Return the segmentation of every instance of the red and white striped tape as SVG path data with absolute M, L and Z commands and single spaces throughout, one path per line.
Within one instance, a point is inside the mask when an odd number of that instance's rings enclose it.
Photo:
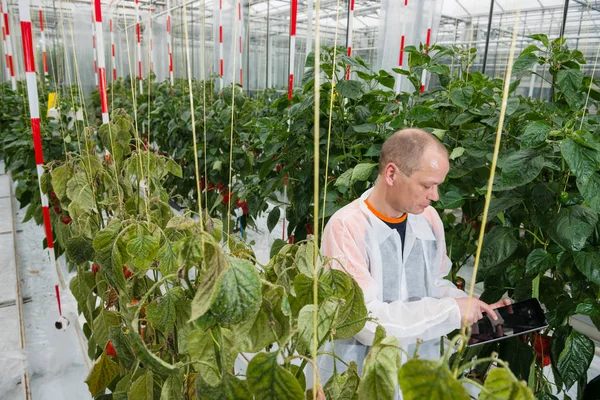
M 293 93 L 294 77 L 295 51 L 296 32 L 297 20 L 297 8 L 298 0 L 292 0 L 291 3 L 290 26 L 289 57 L 289 67 L 288 90 L 288 100 L 292 100 Z
M 423 69 L 421 78 L 421 82 L 420 93 L 423 93 L 425 89 L 425 85 L 427 77 L 427 70 Z M 428 47 L 430 46 L 431 38 L 431 26 L 432 22 L 431 21 L 430 26 L 427 30 L 426 39 L 426 46 Z M 428 50 L 425 50 L 426 55 L 428 52 Z
M 5 49 L 6 53 L 6 61 L 9 70 L 12 88 L 13 90 L 17 90 L 16 81 L 14 63 L 13 59 L 11 39 L 10 34 L 10 27 L 7 0 L 2 0 L 2 10 L 4 26 Z
M 110 38 L 111 55 L 112 73 L 113 81 L 117 81 L 116 55 L 115 48 L 114 34 L 113 27 L 112 10 L 110 10 L 109 16 Z
M 169 75 L 172 87 L 174 85 L 173 62 L 172 47 L 171 24 L 171 11 L 170 0 L 167 0 L 167 23 L 166 21 L 167 39 L 168 60 L 169 66 Z
M 41 4 L 40 3 L 39 10 L 40 33 L 40 41 L 42 52 L 43 65 L 44 75 L 48 76 L 48 67 L 47 58 L 46 45 L 44 25 L 43 12 Z
M 139 0 L 135 0 L 136 29 L 137 43 L 137 48 L 136 46 L 137 52 L 138 69 L 139 89 L 141 95 L 143 92 L 143 82 L 142 61 L 141 38 L 141 27 L 140 23 L 141 21 L 139 11 Z
M 99 82 L 99 88 L 101 104 L 102 120 L 103 124 L 109 122 L 108 103 L 106 88 L 106 69 L 105 62 L 104 43 L 103 36 L 102 15 L 101 0 L 94 0 L 95 18 L 95 27 L 97 39 L 97 58 Z
M 4 25 L 4 21 L 2 9 L 2 4 L 0 1 L 0 24 L 2 31 L 3 43 L 3 47 L 5 71 L 6 82 L 9 82 L 11 78 L 8 60 L 7 46 Z
M 242 44 L 243 26 L 242 19 L 241 2 L 239 1 L 237 3 L 238 17 L 238 21 L 239 43 L 239 66 L 240 64 L 239 73 L 239 83 L 242 87 L 243 85 L 243 42 Z
M 154 59 L 153 40 L 153 35 L 152 31 L 153 25 L 152 12 L 154 11 L 151 7 L 149 10 L 149 40 L 150 60 L 150 71 L 153 72 L 154 70 Z
M 95 78 L 95 87 L 98 88 L 99 86 L 98 70 L 97 57 L 97 52 L 96 48 L 97 48 L 95 27 L 94 4 L 94 0 L 92 0 L 92 10 L 91 14 L 92 24 L 92 33 L 93 55 L 94 70 Z
M 35 64 L 29 0 L 19 0 L 19 10 L 23 47 L 24 61 L 31 125 L 38 179 L 39 184 L 41 181 L 41 177 L 44 171 L 43 166 L 44 162 L 41 135 L 38 96 Z M 40 193 L 42 205 L 42 210 L 47 242 L 51 264 L 51 268 L 54 269 L 56 265 L 50 215 L 47 196 L 43 193 L 40 185 Z M 58 292 L 58 284 L 56 284 L 54 289 Z
M 347 38 L 347 56 L 352 56 L 352 48 L 353 42 L 352 40 L 353 32 L 354 6 L 355 0 L 350 0 L 349 9 L 348 21 Z M 345 79 L 349 81 L 351 72 L 350 65 L 346 65 L 346 74 Z
M 218 15 L 219 31 L 219 74 L 221 77 L 220 84 L 221 90 L 223 87 L 224 66 L 223 51 L 223 29 L 222 20 L 223 4 L 223 0 L 219 0 L 219 11 Z

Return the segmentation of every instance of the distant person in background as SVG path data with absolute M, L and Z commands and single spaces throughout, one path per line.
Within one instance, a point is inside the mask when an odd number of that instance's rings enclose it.
M 509 299 L 490 305 L 473 298 L 467 315 L 468 295 L 443 278 L 450 270 L 451 260 L 447 257 L 443 224 L 437 212 L 429 203 L 439 200 L 438 186 L 443 183 L 449 170 L 448 151 L 438 140 L 426 131 L 411 128 L 397 131 L 383 144 L 379 162 L 379 175 L 374 187 L 368 190 L 359 198 L 338 211 L 332 216 L 325 229 L 322 241 L 322 250 L 325 256 L 336 258 L 330 265 L 334 268 L 347 270 L 355 279 L 363 291 L 367 309 L 385 329 L 388 335 L 397 337 L 401 345 L 410 353 L 419 338 L 424 341 L 419 348 L 421 358 L 439 359 L 439 338 L 460 327 L 463 319 L 470 325 L 482 318 L 482 313 L 487 312 L 492 318 L 496 317 L 494 309 L 510 303 Z M 360 369 L 373 341 L 377 324 L 369 321 L 353 339 L 335 341 L 335 354 L 345 361 L 356 361 Z M 333 357 L 325 356 L 319 360 L 319 368 L 324 383 L 333 372 Z M 345 370 L 344 364 L 338 361 L 336 365 L 338 374 Z

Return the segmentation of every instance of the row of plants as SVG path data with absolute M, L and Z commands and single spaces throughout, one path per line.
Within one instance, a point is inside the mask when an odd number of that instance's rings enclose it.
M 497 177 L 478 280 L 485 284 L 484 300 L 492 302 L 507 294 L 515 300 L 538 297 L 548 311 L 549 330 L 524 341 L 510 340 L 462 353 L 462 363 L 499 353 L 517 378 L 526 380 L 539 398 L 555 398 L 551 393 L 565 391 L 576 383 L 581 390 L 594 352 L 593 342 L 570 327 L 569 316 L 585 314 L 599 327 L 598 222 L 598 171 L 600 164 L 596 114 L 590 114 L 600 96 L 594 88 L 596 81 L 584 76 L 580 65 L 586 61 L 578 50 L 569 51 L 562 40 L 551 41 L 543 35 L 534 35 L 535 44 L 525 49 L 514 64 L 515 81 L 511 85 Z M 359 58 L 338 56 L 333 64 L 333 49 L 324 49 L 320 61 L 325 80 L 320 89 L 321 167 L 326 196 L 322 198 L 325 218 L 358 196 L 374 182 L 380 145 L 393 131 L 411 125 L 434 133 L 449 148 L 452 168 L 436 205 L 445 223 L 448 252 L 454 265 L 448 278 L 462 285 L 459 270 L 473 258 L 493 146 L 501 106 L 503 81 L 468 70 L 476 55 L 475 50 L 456 47 L 408 47 L 409 70 L 374 71 Z M 201 190 L 203 206 L 214 225 L 227 226 L 229 204 L 248 209 L 248 224 L 267 210 L 269 203 L 280 204 L 284 181 L 288 180 L 287 236 L 300 242 L 316 229 L 311 225 L 314 93 L 313 59 L 309 57 L 304 80 L 290 101 L 270 90 L 250 99 L 237 86 L 217 91 L 213 80 L 194 83 L 196 129 L 201 145 L 197 151 L 201 168 Z M 130 143 L 132 130 L 105 127 L 81 129 L 64 115 L 61 131 L 49 121 L 44 132 L 62 132 L 48 135 L 59 150 L 51 158 L 76 168 L 60 156 L 73 151 L 84 157 L 74 143 L 91 142 L 86 158 L 95 160 L 94 141 L 111 151 L 113 167 L 107 161 L 91 162 L 92 182 L 110 186 L 110 176 L 123 175 L 123 185 L 144 172 L 133 164 L 165 164 L 154 174 L 147 173 L 129 193 L 129 210 L 164 216 L 162 224 L 170 222 L 167 200 L 174 199 L 191 210 L 198 209 L 188 90 L 183 80 L 174 85 L 147 80 L 148 93 L 133 99 L 128 80 L 111 87 L 108 99 L 127 108 L 112 119 L 126 118 L 140 136 L 150 133 L 150 141 L 163 155 L 142 150 L 143 137 Z M 54 190 L 59 206 L 55 208 L 54 229 L 62 247 L 79 249 L 73 237 L 82 238 L 94 249 L 93 218 L 101 229 L 105 216 L 115 217 L 120 190 L 99 185 L 96 210 L 82 209 Z M 523 76 L 530 73 L 534 63 L 547 67 L 554 88 L 552 102 L 543 102 L 514 94 Z M 22 121 L 11 130 L 18 140 L 27 141 L 26 119 L 8 106 L 0 117 Z M 414 92 L 395 94 L 393 73 L 403 74 L 414 84 Z M 296 276 L 274 278 L 267 267 L 263 280 L 274 284 L 284 279 L 291 296 L 295 296 Z M 137 200 L 146 186 L 158 190 L 160 201 L 146 207 Z M 441 85 L 419 94 L 422 69 L 431 73 Z M 276 241 L 270 264 L 291 250 L 281 241 Z M 483 378 L 490 362 L 483 362 L 469 371 L 470 377 Z M 91 125 L 100 111 L 94 95 L 88 103 Z M 154 255 L 155 241 L 163 248 L 163 237 L 146 226 L 145 232 L 156 239 L 148 247 Z M 252 250 L 238 241 L 226 253 L 242 252 L 247 259 Z M 271 230 L 282 215 L 276 206 L 266 218 Z M 169 275 L 160 268 L 162 261 L 156 259 L 147 263 L 161 276 Z M 192 270 L 191 297 L 203 273 Z M 358 79 L 343 80 L 346 65 L 351 65 Z M 69 257 L 83 275 L 93 256 L 80 263 Z M 553 371 L 555 387 L 542 374 L 549 363 Z M 113 147 L 108 139 L 112 130 L 122 136 Z M 38 192 L 35 177 L 28 188 L 32 197 Z M 128 240 L 116 246 L 125 256 Z M 443 211 L 461 209 L 463 218 Z M 230 167 L 235 181 L 232 188 L 228 187 Z M 178 256 L 178 268 L 191 261 Z M 120 295 L 123 288 L 105 278 Z M 95 317 L 88 322 L 90 338 Z M 64 103 L 64 111 L 79 105 Z M 35 168 L 22 166 L 34 177 Z M 169 363 L 180 361 L 163 354 Z M 127 235 L 139 236 L 137 227 Z M 292 247 L 292 254 L 307 246 Z M 91 355 L 103 350 L 102 342 Z M 65 145 L 65 135 L 75 139 Z M 136 269 L 134 260 L 126 271 Z M 100 174 L 99 163 L 108 169 Z M 234 152 L 229 166 L 229 148 Z M 209 263 L 198 257 L 196 264 Z M 60 164 L 57 171 L 69 169 Z
M 257 265 L 251 249 L 236 237 L 223 232 L 221 220 L 188 212 L 177 216 L 168 204 L 169 196 L 164 184 L 168 175 L 182 177 L 181 167 L 171 159 L 148 150 L 134 128 L 133 119 L 122 110 L 112 112 L 111 123 L 101 126 L 96 133 L 87 127 L 82 138 L 85 145 L 79 153 L 68 153 L 65 159 L 49 162 L 42 184 L 43 192 L 53 193 L 72 218 L 67 236 L 63 238 L 67 256 L 77 267 L 77 275 L 69 284 L 85 320 L 84 331 L 88 339 L 88 355 L 96 361 L 86 381 L 91 394 L 98 399 L 224 399 L 276 398 L 303 399 L 311 395 L 306 386 L 305 367 L 310 360 L 313 337 L 313 278 L 319 280 L 317 340 L 320 346 L 331 340 L 349 338 L 361 330 L 369 318 L 361 289 L 351 276 L 342 271 L 323 268 L 327 260 L 314 264 L 315 243 L 287 244 L 264 266 Z M 452 393 L 452 398 L 470 398 L 461 383 L 470 381 L 461 374 L 471 365 L 456 366 L 452 373 L 447 363 L 450 351 L 439 361 L 410 360 L 401 365 L 399 341 L 380 328 L 359 378 L 357 364 L 350 362 L 347 372 L 333 375 L 323 386 L 323 394 L 330 399 L 353 398 L 393 398 L 399 383 L 406 399 L 423 397 L 422 385 L 429 385 L 430 395 Z M 519 382 L 502 361 L 491 358 L 477 362 L 499 363 L 482 388 L 481 398 L 533 398 L 525 383 Z M 235 367 L 235 361 L 251 357 L 244 372 Z M 103 157 L 103 149 L 110 151 L 111 158 Z

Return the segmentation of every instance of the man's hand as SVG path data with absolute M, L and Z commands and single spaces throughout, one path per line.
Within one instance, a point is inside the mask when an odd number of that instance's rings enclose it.
M 483 317 L 483 312 L 486 312 L 493 320 L 497 320 L 497 314 L 492 310 L 511 304 L 511 299 L 505 299 L 489 305 L 478 299 L 472 298 L 470 307 L 469 304 L 469 298 L 455 298 L 461 314 L 461 321 L 466 322 L 467 325 L 471 325 Z M 467 308 L 469 308 L 468 315 L 467 314 Z

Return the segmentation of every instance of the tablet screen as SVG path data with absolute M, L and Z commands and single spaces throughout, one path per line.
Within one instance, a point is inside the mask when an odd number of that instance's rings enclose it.
M 522 334 L 539 330 L 548 326 L 544 313 L 537 299 L 534 298 L 502 307 L 495 310 L 498 319 L 494 321 L 484 312 L 483 318 L 472 325 L 472 331 L 468 346 L 472 346 L 487 343 Z

